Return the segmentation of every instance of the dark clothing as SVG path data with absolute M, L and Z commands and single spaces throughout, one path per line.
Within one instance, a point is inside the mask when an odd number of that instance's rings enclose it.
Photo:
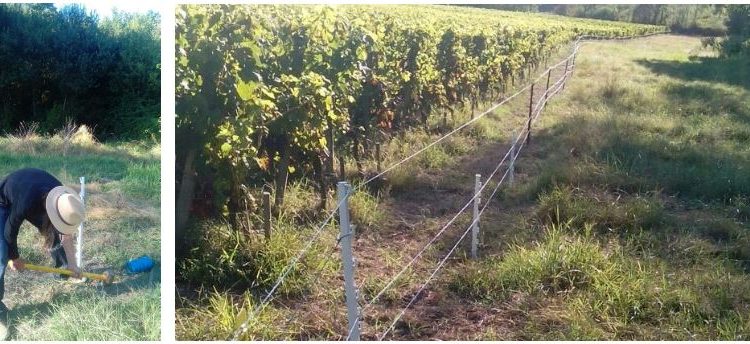
M 48 192 L 55 187 L 62 185 L 59 181 L 47 172 L 37 169 L 28 168 L 13 172 L 0 182 L 0 233 L 4 233 L 0 241 L 0 305 L 4 306 L 1 302 L 4 296 L 4 275 L 9 260 L 18 258 L 17 237 L 21 223 L 26 219 L 40 230 L 46 216 L 45 197 Z M 60 237 L 56 233 L 53 248 L 49 251 L 56 268 L 67 268 L 67 258 L 60 241 Z
M 4 238 L 0 238 L 0 303 L 4 296 L 4 277 L 8 262 L 8 246 Z M 7 208 L 0 207 L 0 227 L 3 227 L 6 219 L 11 211 Z
M 54 177 L 43 170 L 28 168 L 13 172 L 0 182 L 0 208 L 7 208 L 9 212 L 6 219 L 2 225 L 4 229 L 2 232 L 7 245 L 8 260 L 19 258 L 17 240 L 19 229 L 25 219 L 40 230 L 46 216 L 45 199 L 47 193 L 54 188 L 63 184 Z M 59 245 L 59 238 L 55 239 L 55 246 Z

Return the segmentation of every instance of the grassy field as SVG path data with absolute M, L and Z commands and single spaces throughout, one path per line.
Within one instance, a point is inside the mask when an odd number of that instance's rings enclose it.
M 76 283 L 55 279 L 53 275 L 29 271 L 19 272 L 8 271 L 6 278 L 5 304 L 11 309 L 11 339 L 19 340 L 158 340 L 160 336 L 160 265 L 149 273 L 131 276 L 124 276 L 122 268 L 128 259 L 146 254 L 160 261 L 160 145 L 144 143 L 98 143 L 84 127 L 78 129 L 70 128 L 50 136 L 42 136 L 26 128 L 0 138 L 0 175 L 4 176 L 19 168 L 34 167 L 46 170 L 75 190 L 80 190 L 79 177 L 86 176 L 86 196 L 87 218 L 84 224 L 84 270 L 94 272 L 113 270 L 118 276 L 114 284 L 105 286 L 92 283 Z M 50 266 L 53 262 L 41 247 L 37 229 L 25 222 L 19 234 L 20 256 L 30 263 Z
M 699 38 L 666 35 L 628 41 L 590 43 L 581 48 L 575 73 L 563 92 L 549 104 L 535 128 L 532 143 L 519 155 L 514 186 L 503 189 L 483 216 L 480 259 L 469 260 L 465 244 L 385 339 L 500 340 L 627 340 L 750 339 L 750 100 L 750 66 L 746 60 L 722 60 L 702 49 Z M 528 98 L 515 101 L 390 174 L 376 192 L 358 192 L 351 201 L 353 222 L 358 226 L 354 249 L 357 260 L 357 280 L 363 301 L 369 301 L 471 196 L 474 173 L 488 174 L 508 147 L 513 129 L 524 120 Z M 311 216 L 314 194 L 304 182 L 298 182 L 287 195 L 288 206 L 275 226 L 279 234 L 268 244 L 256 236 L 234 232 L 221 223 L 197 223 L 193 256 L 178 263 L 177 336 L 183 339 L 226 338 L 247 316 L 261 291 L 266 290 L 320 219 Z M 338 229 L 333 224 L 284 286 L 275 301 L 251 322 L 245 339 L 341 339 L 347 331 L 338 253 L 334 246 Z M 414 294 L 471 220 L 466 214 L 364 316 L 363 339 L 376 339 Z M 385 166 L 437 137 L 415 132 L 385 144 Z M 205 275 L 217 278 L 198 283 Z M 463 113 L 456 122 L 469 118 Z

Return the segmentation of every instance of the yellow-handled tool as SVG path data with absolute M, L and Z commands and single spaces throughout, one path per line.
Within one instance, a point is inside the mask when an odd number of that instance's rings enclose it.
M 26 263 L 25 265 L 25 269 L 42 272 L 53 273 L 57 273 L 71 276 L 75 273 L 72 271 L 67 269 L 55 268 L 44 266 L 35 265 Z M 99 274 L 84 272 L 80 272 L 80 276 L 95 280 L 98 280 L 108 284 L 112 283 L 114 275 L 109 272 L 104 272 L 103 274 Z

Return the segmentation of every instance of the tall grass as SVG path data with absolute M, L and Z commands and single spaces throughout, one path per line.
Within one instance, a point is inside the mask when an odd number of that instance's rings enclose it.
M 737 306 L 750 301 L 750 279 L 747 275 L 734 273 L 719 264 L 705 270 L 697 269 L 685 276 L 675 276 L 666 265 L 635 255 L 618 245 L 610 243 L 603 246 L 594 238 L 591 226 L 581 229 L 565 225 L 548 227 L 542 240 L 530 246 L 512 246 L 501 259 L 493 259 L 477 263 L 470 263 L 450 277 L 449 286 L 454 292 L 464 297 L 494 304 L 510 299 L 515 294 L 530 294 L 545 298 L 559 298 L 563 294 L 565 327 L 564 331 L 540 333 L 538 329 L 532 330 L 530 335 L 548 339 L 613 339 L 658 338 L 689 339 L 692 332 L 704 338 L 725 339 L 740 339 L 747 338 L 749 328 L 744 315 L 738 313 Z M 724 324 L 730 330 L 716 331 L 715 324 Z M 688 331 L 684 333 L 666 330 L 677 327 Z
M 57 297 L 50 303 L 31 304 L 16 308 L 11 313 L 16 339 L 33 341 L 48 340 L 77 341 L 107 341 L 111 340 L 132 341 L 154 341 L 160 339 L 161 320 L 160 311 L 161 288 L 158 283 L 154 288 L 144 289 L 118 295 L 113 295 L 90 289 L 82 289 L 71 294 Z
M 301 231 L 290 223 L 275 223 L 270 240 L 265 240 L 260 236 L 234 230 L 227 223 L 207 222 L 192 228 L 193 233 L 188 235 L 194 242 L 189 256 L 177 262 L 180 279 L 193 284 L 225 289 L 242 290 L 249 288 L 256 290 L 261 294 L 272 287 L 287 266 L 298 254 L 307 243 L 306 239 L 312 234 L 309 230 Z M 337 263 L 328 259 L 331 254 L 325 248 L 324 244 L 315 244 L 300 262 L 289 273 L 275 294 L 280 295 L 298 295 L 308 290 L 317 277 L 336 268 Z
M 300 329 L 282 329 L 281 323 L 286 322 L 283 310 L 277 309 L 272 305 L 262 308 L 258 313 L 254 313 L 257 303 L 256 298 L 247 292 L 235 297 L 214 291 L 208 294 L 203 300 L 188 307 L 179 309 L 175 329 L 177 339 L 206 340 L 228 339 L 232 338 L 235 332 L 244 322 L 248 320 L 246 332 L 241 333 L 238 340 L 263 340 L 269 338 L 279 338 L 287 340 L 294 340 Z

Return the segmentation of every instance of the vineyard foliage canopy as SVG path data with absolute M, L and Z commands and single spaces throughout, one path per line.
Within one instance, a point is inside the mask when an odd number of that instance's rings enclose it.
M 193 153 L 202 156 L 213 176 L 215 192 L 224 197 L 216 204 L 229 210 L 238 206 L 239 186 L 262 182 L 275 177 L 277 182 L 286 181 L 288 174 L 309 171 L 322 180 L 330 148 L 328 140 L 334 138 L 336 154 L 359 160 L 363 150 L 386 135 L 412 128 L 426 128 L 431 115 L 452 110 L 456 107 L 498 98 L 512 82 L 526 77 L 529 69 L 545 63 L 546 59 L 581 35 L 630 36 L 664 31 L 660 26 L 448 6 L 386 5 L 313 6 L 278 5 L 182 5 L 176 11 L 176 99 L 178 147 L 192 147 Z M 191 149 L 184 149 L 178 159 L 185 161 Z

